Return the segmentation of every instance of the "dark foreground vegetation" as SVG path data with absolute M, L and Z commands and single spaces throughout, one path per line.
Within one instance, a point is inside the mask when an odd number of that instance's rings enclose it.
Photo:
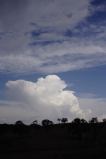
M 24 122 L 18 121 L 14 124 L 0 124 L 0 159 L 39 159 L 43 158 L 52 159 L 78 159 L 82 158 L 87 159 L 105 159 L 106 157 L 106 119 L 102 122 L 98 122 L 96 118 L 94 118 L 89 122 L 87 122 L 83 119 L 74 119 L 74 121 L 70 123 L 68 123 L 66 118 L 61 119 L 58 119 L 59 124 L 53 124 L 53 122 L 48 120 L 44 120 L 42 121 L 42 125 L 37 124 L 37 121 L 35 121 L 30 125 L 26 125 L 22 123 Z

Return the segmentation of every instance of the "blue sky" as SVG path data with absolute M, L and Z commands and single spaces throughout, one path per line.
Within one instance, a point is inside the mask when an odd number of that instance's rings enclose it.
M 11 105 L 10 103 L 8 107 L 7 101 L 15 102 L 16 98 L 14 96 L 10 99 L 6 85 L 10 81 L 16 81 L 21 80 L 35 82 L 41 77 L 45 78 L 49 75 L 56 75 L 67 83 L 67 89 L 75 92 L 75 94 L 79 100 L 80 106 L 84 110 L 90 109 L 92 112 L 90 116 L 97 116 L 101 118 L 105 117 L 106 109 L 105 110 L 106 100 L 106 83 L 105 85 L 106 77 L 106 47 L 105 43 L 106 39 L 106 0 L 57 0 L 59 1 L 53 0 L 19 0 L 18 2 L 15 0 L 0 0 L 0 69 L 0 91 L 1 111 L 4 111 L 4 119 L 3 116 L 0 119 L 1 121 L 9 119 L 11 122 L 17 119 L 9 116 L 11 114 L 5 113 Z M 23 120 L 31 118 L 27 115 L 26 118 L 21 116 Z M 1 108 L 6 104 L 7 110 Z M 89 106 L 89 104 L 94 105 L 93 107 Z M 15 106 L 13 114 L 15 114 Z M 18 114 L 16 118 L 20 117 Z
M 106 97 L 105 83 L 106 79 L 105 72 L 106 74 L 106 66 L 100 66 L 102 67 L 97 67 L 91 68 L 75 71 L 70 71 L 63 73 L 62 72 L 57 74 L 58 75 L 63 79 L 70 85 L 69 87 L 73 89 L 76 93 L 79 96 L 85 93 L 89 93 L 93 94 L 98 97 Z M 38 78 L 43 76 L 44 78 L 46 75 L 47 74 L 37 73 L 32 73 L 30 74 L 23 74 L 19 75 L 7 74 L 1 74 L 0 77 L 0 88 L 2 92 L 4 88 L 5 90 L 5 83 L 10 80 L 15 80 L 22 79 L 35 82 Z

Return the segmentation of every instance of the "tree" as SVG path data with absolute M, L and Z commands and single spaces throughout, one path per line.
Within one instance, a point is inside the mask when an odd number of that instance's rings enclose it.
M 35 119 L 32 123 L 33 125 L 37 125 L 38 123 L 37 119 L 36 121 Z
M 24 125 L 24 123 L 20 120 L 19 120 L 15 122 L 15 125 Z
M 47 119 L 43 119 L 45 120 L 42 120 L 42 126 L 48 126 L 53 125 L 53 122 Z
M 103 122 L 106 123 L 106 118 L 105 119 L 104 117 Z
M 24 123 L 20 120 L 19 120 L 15 122 L 15 132 L 19 135 L 25 134 L 26 132 L 26 127 Z
M 89 122 L 90 123 L 98 123 L 98 118 L 97 117 L 93 117 Z
M 77 124 L 81 124 L 81 119 L 80 118 L 76 118 L 71 122 Z
M 57 120 L 60 124 L 61 122 L 61 118 L 58 118 Z
M 83 124 L 88 122 L 84 119 L 79 120 L 82 122 L 80 123 L 84 123 Z
M 62 117 L 61 122 L 64 123 L 68 122 L 68 119 L 67 118 L 63 118 Z

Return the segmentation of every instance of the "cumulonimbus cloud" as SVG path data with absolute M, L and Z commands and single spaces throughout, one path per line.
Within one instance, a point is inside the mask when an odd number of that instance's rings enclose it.
M 23 80 L 9 81 L 6 83 L 8 98 L 10 101 L 13 100 L 18 103 L 18 102 L 23 103 L 22 105 L 21 103 L 22 109 L 23 109 L 27 110 L 27 114 L 33 112 L 33 115 L 39 120 L 43 120 L 41 119 L 47 118 L 55 121 L 58 117 L 67 117 L 71 120 L 72 118 L 79 117 L 85 117 L 85 112 L 80 108 L 79 103 L 77 98 L 72 90 L 67 90 L 67 85 L 59 76 L 55 75 L 49 75 L 44 78 L 43 77 L 38 79 L 36 82 L 32 82 Z M 18 104 L 16 106 L 17 107 Z M 15 109 L 15 105 L 14 108 Z

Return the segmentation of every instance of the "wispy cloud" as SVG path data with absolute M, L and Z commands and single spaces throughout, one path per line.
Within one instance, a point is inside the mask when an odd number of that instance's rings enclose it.
M 21 54 L 14 54 L 4 55 L 0 56 L 0 71 L 9 71 L 18 73 L 27 72 L 25 73 L 34 71 L 39 72 L 50 73 L 63 72 L 71 70 L 76 70 L 91 67 L 105 64 L 106 62 L 106 48 L 102 46 L 92 44 L 92 42 L 90 42 L 86 44 L 86 42 L 82 42 L 76 41 L 75 43 L 71 42 L 72 43 L 69 42 L 57 43 L 45 46 L 37 46 L 32 49 L 29 49 Z
M 12 0 L 4 2 L 1 0 L 0 17 L 0 71 L 7 72 L 7 71 L 11 72 L 20 73 L 27 72 L 25 73 L 34 72 L 55 73 L 59 72 L 75 70 L 91 67 L 102 65 L 106 63 L 106 56 L 105 37 L 106 33 L 105 28 L 105 22 L 96 24 L 93 19 L 91 22 L 89 18 L 94 16 L 95 12 L 98 12 L 97 6 L 92 5 L 91 0 L 65 0 L 67 1 L 61 0 L 56 1 L 48 0 L 35 0 L 29 0 L 21 2 L 20 0 L 16 3 Z

